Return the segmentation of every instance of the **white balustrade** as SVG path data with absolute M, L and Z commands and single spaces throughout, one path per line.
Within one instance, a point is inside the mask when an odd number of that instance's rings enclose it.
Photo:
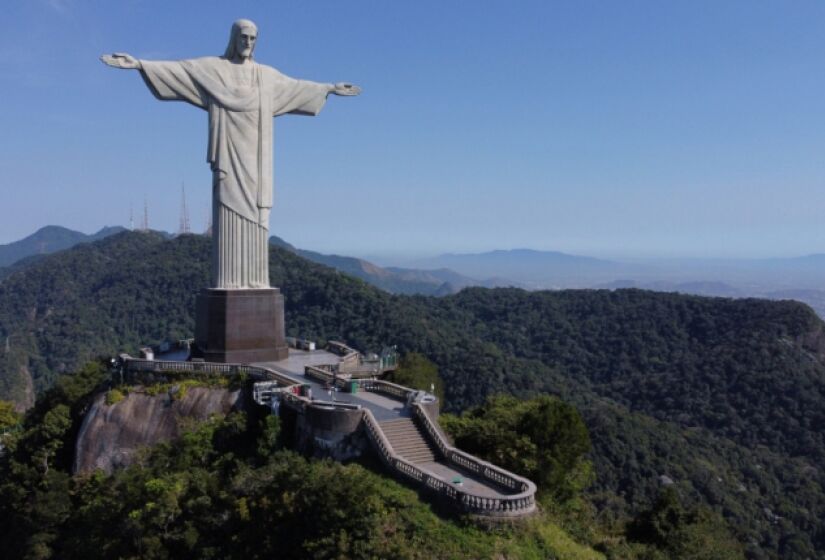
M 492 512 L 528 512 L 534 509 L 534 498 L 536 487 L 532 482 L 455 448 L 450 445 L 422 406 L 418 403 L 413 403 L 414 415 L 420 420 L 427 433 L 449 462 L 453 463 L 462 468 L 479 475 L 484 479 L 499 485 L 520 492 L 516 495 L 499 498 L 487 498 L 464 493 L 462 499 L 462 503 L 467 510 L 482 514 Z

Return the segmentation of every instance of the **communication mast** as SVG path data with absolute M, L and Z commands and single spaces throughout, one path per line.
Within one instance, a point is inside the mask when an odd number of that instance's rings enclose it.
M 146 197 L 144 197 L 144 207 L 143 218 L 141 226 L 141 231 L 149 231 L 149 223 L 148 206 L 148 202 Z
M 182 202 L 180 218 L 179 223 L 179 234 L 187 234 L 191 232 L 189 216 L 186 201 L 185 186 L 182 181 Z
M 207 209 L 207 226 L 204 235 L 209 236 L 211 237 L 213 228 L 212 213 L 211 209 Z

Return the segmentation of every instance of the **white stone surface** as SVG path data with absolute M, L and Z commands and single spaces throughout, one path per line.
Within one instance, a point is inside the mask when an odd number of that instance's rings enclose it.
M 253 54 L 257 38 L 257 27 L 250 20 L 239 20 L 234 23 L 224 57 L 208 57 L 176 61 L 158 61 L 140 60 L 123 53 L 102 56 L 100 60 L 112 67 L 139 70 L 149 89 L 159 100 L 184 101 L 208 112 L 209 124 L 207 158 L 213 173 L 213 239 L 212 288 L 269 288 L 268 265 L 268 221 L 272 204 L 273 150 L 272 141 L 273 117 L 285 114 L 317 115 L 324 105 L 328 94 L 350 96 L 360 94 L 360 88 L 347 83 L 329 84 L 293 79 L 268 66 L 254 62 Z

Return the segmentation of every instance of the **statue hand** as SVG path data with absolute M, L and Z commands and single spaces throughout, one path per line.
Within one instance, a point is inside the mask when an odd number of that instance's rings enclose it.
M 342 82 L 334 84 L 334 89 L 330 92 L 336 95 L 343 96 L 355 96 L 361 94 L 361 88 L 352 84 Z
M 137 69 L 141 68 L 141 64 L 139 60 L 128 54 L 124 53 L 114 53 L 110 55 L 101 55 L 100 60 L 107 65 L 112 67 L 124 69 Z

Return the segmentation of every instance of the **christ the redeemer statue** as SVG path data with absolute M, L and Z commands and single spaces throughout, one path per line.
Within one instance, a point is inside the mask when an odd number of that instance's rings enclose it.
M 360 88 L 347 83 L 329 84 L 293 79 L 268 66 L 252 61 L 257 38 L 257 28 L 252 21 L 241 19 L 233 23 L 229 44 L 223 57 L 208 57 L 177 61 L 159 61 L 139 60 L 127 54 L 103 55 L 100 60 L 112 67 L 139 70 L 147 86 L 159 100 L 185 101 L 209 112 L 209 133 L 207 157 L 213 173 L 213 244 L 211 287 L 221 289 L 269 288 L 268 253 L 268 224 L 272 201 L 273 117 L 286 114 L 316 115 L 323 107 L 329 94 L 351 96 L 360 94 Z

